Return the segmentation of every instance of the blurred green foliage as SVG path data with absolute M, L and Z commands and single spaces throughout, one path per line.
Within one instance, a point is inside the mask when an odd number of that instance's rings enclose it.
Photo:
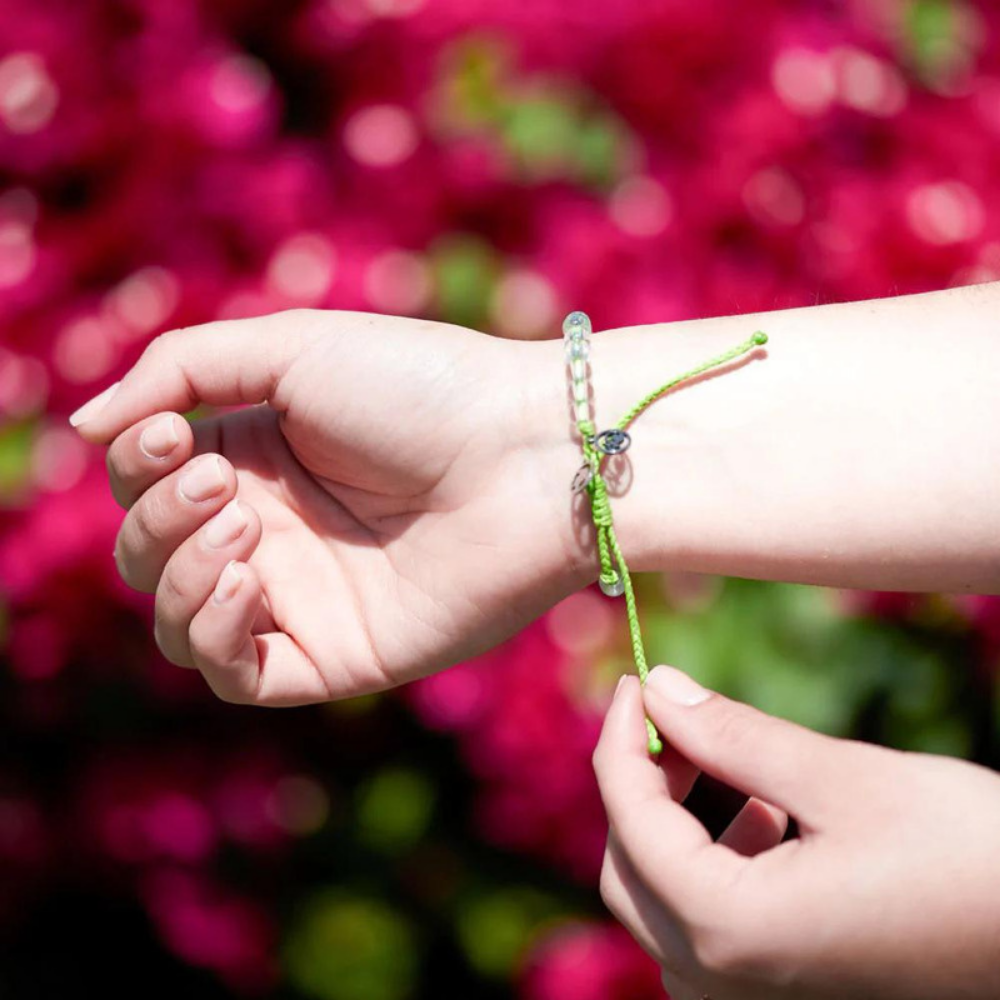
M 289 932 L 285 948 L 286 966 L 290 980 L 306 995 L 321 1000 L 401 1000 L 413 994 L 417 971 L 417 934 L 411 924 L 394 908 L 377 898 L 350 894 L 340 890 L 330 889 L 318 891 L 306 899 Z
M 820 587 L 731 579 L 719 580 L 720 594 L 705 607 L 672 614 L 646 580 L 643 599 L 658 609 L 647 618 L 646 633 L 650 662 L 671 662 L 683 667 L 707 686 L 773 714 L 832 735 L 849 736 L 859 733 L 901 748 L 966 756 L 972 750 L 969 723 L 962 720 L 962 697 L 969 685 L 968 670 L 955 668 L 964 648 L 959 629 L 893 624 L 881 620 L 845 615 L 835 591 Z

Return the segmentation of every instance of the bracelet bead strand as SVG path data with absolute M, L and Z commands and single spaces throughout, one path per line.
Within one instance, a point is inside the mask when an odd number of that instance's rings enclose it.
M 594 421 L 590 367 L 592 324 L 586 313 L 575 311 L 568 314 L 563 323 L 565 353 L 571 384 L 575 421 L 580 436 L 584 462 L 574 477 L 571 487 L 574 493 L 586 491 L 590 495 L 591 511 L 596 530 L 600 568 L 599 585 L 603 593 L 612 597 L 624 595 L 633 655 L 640 681 L 644 686 L 649 672 L 647 664 L 630 573 L 615 532 L 606 482 L 601 472 L 601 465 L 605 457 L 626 452 L 632 440 L 626 428 L 653 402 L 676 385 L 766 344 L 769 337 L 759 330 L 741 344 L 668 381 L 645 396 L 612 428 L 598 432 Z M 648 751 L 654 757 L 662 751 L 662 741 L 651 720 L 647 716 Z

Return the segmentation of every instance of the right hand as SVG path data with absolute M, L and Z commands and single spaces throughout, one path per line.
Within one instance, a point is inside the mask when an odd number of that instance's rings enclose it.
M 154 341 L 108 399 L 93 401 L 73 416 L 80 433 L 92 443 L 110 444 L 108 465 L 113 495 L 128 510 L 115 549 L 120 571 L 131 587 L 156 593 L 156 638 L 169 661 L 199 668 L 219 697 L 234 702 L 292 706 L 381 690 L 449 666 L 497 644 L 597 574 L 573 540 L 569 483 L 576 466 L 567 409 L 557 430 L 543 425 L 559 421 L 561 355 L 537 345 L 501 340 L 451 325 L 364 313 L 297 310 L 254 319 L 218 322 L 165 334 Z M 267 403 L 188 423 L 179 415 L 202 403 L 217 405 Z M 166 446 L 177 440 L 163 457 L 150 457 L 139 444 Z M 540 356 L 555 368 L 533 379 Z M 239 536 L 222 542 L 225 527 L 238 528 Z M 200 481 L 205 499 L 188 498 Z
M 1000 776 L 979 765 L 924 753 L 908 753 L 818 734 L 709 691 L 673 667 L 656 666 L 642 689 L 635 677 L 625 677 L 609 710 L 593 761 L 611 827 L 600 886 L 607 905 L 661 966 L 671 999 L 675 1000 L 900 1000 L 995 1000 L 1000 994 L 1000 862 Z M 682 804 L 701 770 L 751 797 L 717 841 Z M 659 761 L 649 759 L 643 713 L 654 721 L 667 747 Z M 783 841 L 788 815 L 796 817 L 800 836 Z

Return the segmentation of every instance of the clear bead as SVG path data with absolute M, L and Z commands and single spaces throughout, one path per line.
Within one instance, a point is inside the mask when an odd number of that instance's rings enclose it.
M 624 592 L 624 581 L 621 575 L 618 574 L 614 583 L 610 584 L 606 584 L 603 579 L 599 579 L 599 585 L 602 592 L 609 597 L 614 597 L 621 596 Z
M 574 381 L 587 381 L 587 363 L 585 359 L 572 359 L 570 363 L 571 376 Z
M 589 400 L 589 386 L 587 382 L 575 381 L 572 384 L 573 397 L 575 401 L 580 401 Z
M 575 399 L 574 404 L 575 418 L 577 422 L 588 421 L 592 419 L 589 397 L 586 399 Z
M 592 329 L 591 322 L 588 316 L 581 311 L 573 311 L 565 319 L 563 323 L 563 333 L 568 338 L 582 340 L 589 339 Z
M 565 352 L 566 358 L 569 363 L 576 361 L 582 361 L 586 362 L 590 356 L 590 345 L 587 340 L 571 338 L 566 338 L 565 343 Z

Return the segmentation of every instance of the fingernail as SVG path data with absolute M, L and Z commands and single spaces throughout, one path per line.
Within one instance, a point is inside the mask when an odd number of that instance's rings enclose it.
M 231 599 L 239 589 L 243 581 L 243 576 L 235 561 L 230 561 L 224 568 L 214 589 L 213 596 L 215 603 L 221 604 Z
M 199 502 L 208 499 L 221 491 L 225 484 L 220 458 L 216 456 L 210 456 L 196 463 L 182 475 L 178 488 L 182 498 L 189 502 Z
M 96 416 L 108 404 L 120 385 L 120 381 L 110 386 L 84 404 L 70 415 L 69 422 L 71 426 L 77 427 Z
M 614 692 L 613 699 L 617 697 L 626 679 L 627 675 L 623 674 L 620 678 L 617 684 Z
M 239 502 L 234 499 L 210 520 L 205 530 L 205 540 L 208 546 L 216 549 L 224 547 L 235 541 L 244 531 L 248 522 Z
M 143 454 L 150 458 L 157 459 L 162 459 L 168 456 L 179 443 L 174 416 L 168 415 L 146 427 L 140 435 L 139 447 Z
M 711 693 L 678 669 L 667 666 L 657 666 L 648 675 L 646 685 L 673 703 L 684 706 L 691 706 L 701 703 L 710 697 Z

